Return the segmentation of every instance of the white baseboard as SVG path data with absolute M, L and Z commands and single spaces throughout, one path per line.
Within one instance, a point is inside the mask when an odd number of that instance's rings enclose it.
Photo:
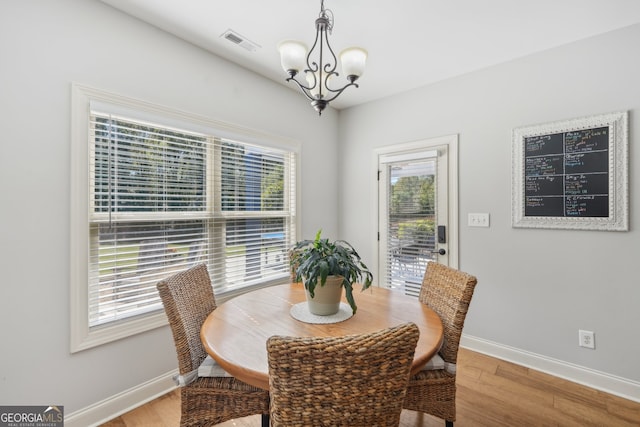
M 165 374 L 108 398 L 65 416 L 64 423 L 66 427 L 90 427 L 97 426 L 140 406 L 177 388 L 172 378 L 177 373 L 177 369 Z
M 463 334 L 461 340 L 461 346 L 468 349 L 536 370 L 640 403 L 640 382 L 630 380 L 562 361 L 483 339 Z M 172 379 L 178 370 L 174 370 L 147 382 L 65 416 L 65 427 L 90 427 L 97 426 L 171 391 L 176 387 Z
M 539 371 L 596 389 L 614 395 L 640 403 L 640 382 L 638 382 L 552 358 L 483 339 L 463 334 L 461 340 L 461 346 L 465 348 Z

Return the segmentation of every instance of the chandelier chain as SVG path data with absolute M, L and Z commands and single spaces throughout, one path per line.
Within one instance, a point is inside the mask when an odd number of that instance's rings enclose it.
M 327 20 L 326 30 L 328 34 L 332 34 L 332 30 L 334 25 L 334 16 L 333 12 L 329 9 L 325 9 L 324 4 L 324 0 L 321 0 L 321 10 L 319 16 L 321 18 L 323 18 Z

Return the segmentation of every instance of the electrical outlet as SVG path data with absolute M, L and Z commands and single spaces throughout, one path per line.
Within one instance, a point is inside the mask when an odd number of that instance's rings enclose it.
M 593 349 L 595 349 L 595 338 L 594 333 L 593 331 L 579 330 L 579 346 L 582 347 Z
M 468 226 L 473 227 L 489 227 L 489 213 L 468 213 Z

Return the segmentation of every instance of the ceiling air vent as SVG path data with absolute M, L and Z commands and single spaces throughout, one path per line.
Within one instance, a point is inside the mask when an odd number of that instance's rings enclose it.
M 247 50 L 252 52 L 257 50 L 260 46 L 234 31 L 230 29 L 226 31 L 220 36 L 230 41 L 235 44 L 240 46 Z

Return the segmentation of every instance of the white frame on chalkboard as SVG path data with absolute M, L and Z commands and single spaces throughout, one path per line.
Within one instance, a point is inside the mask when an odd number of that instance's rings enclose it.
M 512 172 L 512 227 L 523 228 L 571 229 L 588 230 L 628 231 L 628 219 L 628 112 L 624 111 L 543 124 L 520 127 L 513 130 Z M 607 217 L 569 217 L 525 216 L 525 146 L 524 142 L 527 137 L 582 130 L 605 126 L 609 127 L 609 169 L 609 213 Z

